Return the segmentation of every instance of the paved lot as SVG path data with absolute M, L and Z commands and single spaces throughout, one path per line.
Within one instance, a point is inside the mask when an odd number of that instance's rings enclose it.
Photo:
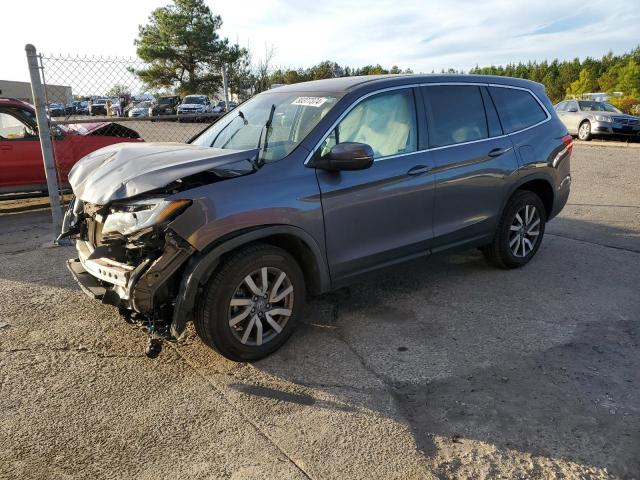
M 640 150 L 577 146 L 573 159 L 573 190 L 568 207 L 550 225 L 537 258 L 522 270 L 504 272 L 488 266 L 477 251 L 429 259 L 375 276 L 365 283 L 311 301 L 304 322 L 287 346 L 268 359 L 254 364 L 233 364 L 204 347 L 191 332 L 186 342 L 166 348 L 157 360 L 143 357 L 144 335 L 121 321 L 114 308 L 93 303 L 79 291 L 62 265 L 74 252 L 67 248 L 40 248 L 48 238 L 47 211 L 0 216 L 0 478 L 232 478 L 236 479 L 327 478 L 640 478 L 640 197 Z

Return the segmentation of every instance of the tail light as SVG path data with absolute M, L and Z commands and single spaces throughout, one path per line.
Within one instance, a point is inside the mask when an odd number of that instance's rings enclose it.
M 566 150 L 569 155 L 572 153 L 573 143 L 573 137 L 568 134 L 564 136 L 561 139 L 565 146 Z

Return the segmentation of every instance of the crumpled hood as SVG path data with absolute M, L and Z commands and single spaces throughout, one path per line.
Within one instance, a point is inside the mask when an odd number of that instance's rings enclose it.
M 247 150 L 229 150 L 178 143 L 123 143 L 111 145 L 92 152 L 75 164 L 67 177 L 76 197 L 85 202 L 101 205 L 114 201 L 128 198 L 163 187 L 174 181 L 205 171 L 211 171 L 224 178 L 229 178 L 248 174 L 256 170 L 257 149 Z

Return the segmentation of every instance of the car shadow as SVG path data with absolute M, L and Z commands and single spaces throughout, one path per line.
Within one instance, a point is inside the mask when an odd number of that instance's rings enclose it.
M 377 410 L 410 428 L 418 450 L 430 458 L 437 450 L 434 437 L 443 437 L 454 443 L 481 441 L 503 450 L 512 450 L 606 469 L 611 474 L 630 477 L 640 474 L 640 375 L 639 324 L 640 299 L 633 300 L 632 286 L 616 284 L 628 271 L 594 275 L 606 263 L 579 266 L 570 272 L 558 268 L 572 246 L 567 239 L 548 237 L 537 259 L 521 270 L 499 271 L 487 264 L 478 252 L 440 256 L 385 271 L 358 285 L 310 300 L 305 322 L 287 346 L 273 356 L 254 364 L 259 370 L 294 385 L 317 389 L 361 408 Z M 312 358 L 336 358 L 334 339 L 344 345 L 341 355 L 345 365 L 361 364 L 365 368 L 360 377 L 338 363 L 328 364 L 324 372 Z M 365 395 L 372 388 L 360 385 L 366 375 L 382 382 L 380 389 L 394 400 L 395 409 L 389 409 L 378 393 Z M 343 393 L 347 388 L 366 393 L 355 397 Z

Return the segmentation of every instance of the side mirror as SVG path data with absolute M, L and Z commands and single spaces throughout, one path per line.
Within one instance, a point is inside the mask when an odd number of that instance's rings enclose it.
M 576 107 L 572 107 L 567 110 L 568 112 L 573 113 L 578 112 L 578 109 Z
M 366 144 L 355 142 L 343 142 L 332 147 L 329 153 L 320 158 L 313 159 L 308 166 L 315 168 L 331 171 L 347 171 L 368 169 L 373 164 L 374 158 L 374 153 L 372 147 Z

